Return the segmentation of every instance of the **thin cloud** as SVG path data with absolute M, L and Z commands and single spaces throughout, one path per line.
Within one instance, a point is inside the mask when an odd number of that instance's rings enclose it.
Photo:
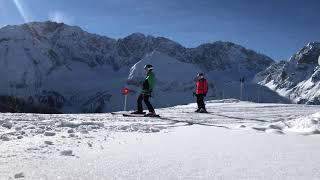
M 49 15 L 49 20 L 55 22 L 59 23 L 72 24 L 74 20 L 74 18 L 70 16 L 63 12 L 59 11 L 53 11 L 55 12 L 51 12 Z

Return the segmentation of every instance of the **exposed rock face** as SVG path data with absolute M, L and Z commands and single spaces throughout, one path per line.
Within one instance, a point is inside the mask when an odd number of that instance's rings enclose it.
M 290 97 L 291 100 L 296 103 L 307 104 L 320 104 L 320 94 L 319 90 L 320 86 L 319 84 L 320 78 L 320 69 L 318 64 L 318 60 L 320 53 L 320 43 L 316 42 L 308 44 L 304 47 L 287 61 L 280 62 L 272 65 L 264 71 L 256 75 L 256 81 L 263 85 L 267 86 L 274 90 L 278 92 L 283 96 Z

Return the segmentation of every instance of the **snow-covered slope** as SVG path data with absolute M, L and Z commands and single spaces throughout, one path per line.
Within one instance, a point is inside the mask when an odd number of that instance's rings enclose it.
M 256 75 L 256 81 L 260 84 L 268 87 L 283 96 L 291 99 L 292 102 L 300 103 L 305 104 L 320 104 L 320 67 L 318 64 L 318 58 L 320 55 L 320 43 L 315 42 L 313 43 L 309 43 L 298 52 L 290 58 L 288 62 L 283 61 L 272 65 L 264 71 Z
M 25 177 L 21 179 L 69 179 L 73 180 L 110 179 L 232 179 L 256 180 L 273 179 L 285 180 L 298 179 L 317 179 L 320 175 L 318 166 L 320 162 L 319 153 L 320 143 L 319 128 L 320 119 L 318 106 L 287 104 L 268 104 L 241 102 L 237 100 L 229 99 L 207 102 L 209 114 L 192 113 L 197 104 L 183 105 L 155 110 L 161 114 L 162 119 L 143 117 L 126 118 L 120 114 L 70 114 L 54 115 L 32 114 L 18 114 L 4 113 L 0 114 L 0 179 L 14 179 L 14 177 Z M 310 135 L 301 137 L 297 132 Z
M 0 91 L 1 95 L 9 95 L 24 99 L 31 104 L 39 106 L 46 106 L 64 112 L 101 112 L 119 110 L 122 106 L 122 97 L 119 90 L 125 86 L 131 69 L 136 73 L 130 75 L 129 84 L 131 80 L 140 70 L 132 68 L 137 62 L 143 63 L 150 61 L 155 64 L 157 76 L 160 80 L 158 85 L 159 91 L 155 91 L 162 98 L 155 98 L 155 104 L 159 107 L 190 102 L 192 101 L 193 78 L 197 72 L 205 72 L 211 83 L 210 99 L 215 99 L 225 97 L 239 98 L 239 77 L 246 77 L 248 89 L 245 99 L 259 99 L 257 94 L 249 91 L 255 92 L 258 86 L 251 82 L 253 76 L 273 62 L 269 57 L 259 54 L 235 44 L 227 42 L 218 42 L 202 45 L 196 48 L 186 48 L 169 39 L 161 37 L 146 36 L 140 33 L 135 33 L 122 39 L 117 40 L 83 31 L 79 27 L 69 26 L 61 23 L 47 22 L 35 22 L 16 26 L 6 26 L 0 30 L 0 80 L 1 86 Z M 277 102 L 282 100 L 275 94 L 270 98 L 260 98 L 261 101 Z M 128 100 L 131 109 L 135 106 L 135 97 Z M 170 95 L 171 101 L 167 101 Z M 170 73 L 170 78 L 166 75 Z M 137 87 L 133 88 L 138 91 Z

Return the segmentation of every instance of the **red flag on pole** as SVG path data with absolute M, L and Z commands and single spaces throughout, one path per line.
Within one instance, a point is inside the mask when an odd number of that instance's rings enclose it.
M 121 93 L 126 96 L 127 95 L 129 94 L 129 89 L 125 87 L 125 88 L 122 89 Z

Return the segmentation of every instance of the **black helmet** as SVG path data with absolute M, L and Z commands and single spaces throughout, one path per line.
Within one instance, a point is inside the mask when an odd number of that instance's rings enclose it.
M 199 73 L 198 72 L 197 77 L 204 76 L 204 74 L 203 73 Z
M 152 70 L 153 68 L 153 66 L 149 64 L 148 64 L 144 66 L 144 69 L 148 70 Z

